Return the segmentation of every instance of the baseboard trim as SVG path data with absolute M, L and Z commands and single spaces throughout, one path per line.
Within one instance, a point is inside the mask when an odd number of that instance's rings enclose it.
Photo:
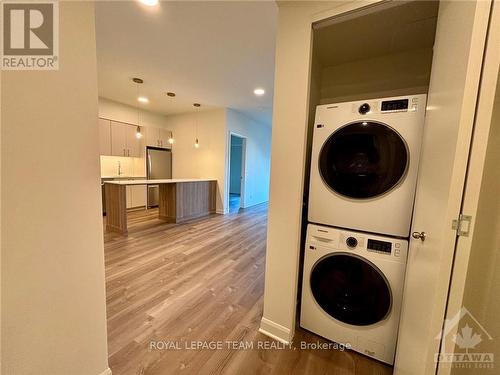
M 107 369 L 103 371 L 100 375 L 112 375 L 112 372 L 110 368 L 108 367 Z
M 266 318 L 262 317 L 260 326 L 259 331 L 263 334 L 286 345 L 290 345 L 292 340 L 291 333 L 290 329 L 287 328 Z
M 246 205 L 244 205 L 243 208 L 248 208 L 259 205 L 270 202 L 268 200 L 264 200 L 266 201 L 256 202 Z

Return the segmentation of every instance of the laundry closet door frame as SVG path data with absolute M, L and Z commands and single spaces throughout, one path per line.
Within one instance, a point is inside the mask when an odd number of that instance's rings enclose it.
M 455 110 L 459 111 L 458 121 L 453 124 L 456 140 L 453 159 L 447 167 L 452 173 L 446 187 L 439 191 L 445 210 L 438 223 L 434 223 L 434 228 L 416 228 L 414 224 L 411 230 L 430 231 L 430 238 L 423 242 L 414 239 L 410 241 L 409 277 L 406 282 L 405 290 L 413 292 L 405 295 L 400 328 L 400 338 L 394 371 L 395 374 L 435 374 L 437 367 L 434 357 L 439 351 L 440 342 L 436 338 L 442 328 L 446 307 L 456 242 L 456 236 L 451 227 L 452 220 L 458 217 L 462 200 L 473 127 L 486 34 L 491 5 L 491 1 L 480 0 L 476 2 L 468 1 L 469 5 L 474 7 L 472 24 L 469 31 L 471 36 L 468 56 L 456 56 L 467 60 L 467 67 L 463 81 L 463 94 L 455 96 L 455 102 L 447 103 L 444 108 L 432 108 L 433 103 L 440 104 L 446 103 L 440 96 L 446 93 L 447 85 L 454 86 L 444 80 L 437 79 L 433 86 L 432 79 L 429 91 L 429 104 L 430 110 L 450 111 Z M 449 17 L 466 2 L 448 2 L 440 4 L 436 37 L 440 42 L 434 46 L 433 71 L 438 63 L 443 67 L 446 59 L 436 61 L 436 55 L 440 60 L 448 51 L 447 41 L 453 43 L 454 30 L 464 30 L 463 19 Z M 337 17 L 358 17 L 376 5 L 378 10 L 386 6 L 391 6 L 391 2 L 381 1 L 365 1 L 344 4 L 325 11 L 319 12 L 312 17 L 312 24 L 335 22 Z M 421 180 L 417 185 L 417 200 L 414 217 L 425 216 L 425 211 L 431 203 L 429 199 L 421 194 L 419 205 L 419 193 L 422 189 Z M 424 137 L 423 156 L 424 161 L 426 152 L 425 141 L 430 142 L 427 146 L 427 161 L 431 160 L 435 142 Z M 419 282 L 427 277 L 435 287 L 432 291 L 419 287 Z M 415 319 L 425 323 L 426 329 L 422 330 L 415 329 Z M 437 125 L 426 120 L 426 126 Z M 419 171 L 420 176 L 429 171 Z M 428 162 L 424 167 L 433 168 Z M 419 223 L 426 223 L 425 219 Z
M 500 63 L 500 8 L 500 0 L 494 0 L 491 15 L 482 74 L 475 119 L 474 128 L 462 206 L 461 213 L 472 217 L 469 229 L 469 235 L 458 237 L 455 253 L 455 258 L 449 292 L 446 314 L 447 321 L 452 318 L 462 309 L 464 293 L 466 286 L 468 268 L 472 244 L 474 240 L 474 232 L 483 177 L 489 135 L 492 125 L 495 98 L 500 88 L 498 82 Z M 451 373 L 452 366 L 438 366 L 438 375 L 447 375 Z M 455 348 L 446 348 L 441 344 L 440 353 L 447 354 L 454 353 Z M 447 333 L 448 337 L 452 337 L 458 332 L 458 324 Z

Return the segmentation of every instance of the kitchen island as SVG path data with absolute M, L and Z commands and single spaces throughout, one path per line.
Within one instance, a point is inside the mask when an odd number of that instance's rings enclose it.
M 216 207 L 216 199 L 217 181 L 212 179 L 156 179 L 152 180 L 142 179 L 137 180 L 105 181 L 106 209 L 106 230 L 120 233 L 126 235 L 128 232 L 127 228 L 126 197 L 126 185 L 159 185 L 159 218 L 170 223 L 179 223 L 191 219 L 215 213 Z

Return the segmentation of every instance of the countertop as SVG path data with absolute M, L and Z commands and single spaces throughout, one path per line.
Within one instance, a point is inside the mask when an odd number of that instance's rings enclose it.
M 131 180 L 109 181 L 103 181 L 108 184 L 125 185 L 150 185 L 161 184 L 178 183 L 195 182 L 199 182 L 216 181 L 216 179 L 148 179 L 140 179 L 138 180 Z
M 146 176 L 127 176 L 121 175 L 119 176 L 101 176 L 101 179 L 118 179 L 116 180 L 123 179 L 146 179 Z

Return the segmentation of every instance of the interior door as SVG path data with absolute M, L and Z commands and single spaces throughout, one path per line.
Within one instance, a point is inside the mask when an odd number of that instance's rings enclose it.
M 470 216 L 469 234 L 458 237 L 448 300 L 446 318 L 450 321 L 465 307 L 484 328 L 487 334 L 480 332 L 482 339 L 478 346 L 473 348 L 473 352 L 493 353 L 496 360 L 499 356 L 500 350 L 496 340 L 489 340 L 488 336 L 497 338 L 499 330 L 498 319 L 498 300 L 490 296 L 498 296 L 500 284 L 493 280 L 498 279 L 500 259 L 497 255 L 500 243 L 498 232 L 500 225 L 500 206 L 498 198 L 498 184 L 500 173 L 498 166 L 500 143 L 500 84 L 500 1 L 495 0 L 492 8 L 485 56 L 475 120 L 473 138 L 467 172 L 467 176 L 462 206 L 462 214 Z M 461 333 L 467 321 L 444 328 L 448 333 L 440 347 L 442 355 L 464 351 L 451 340 L 455 334 Z M 452 369 L 451 365 L 439 366 L 438 375 L 464 374 L 468 370 Z M 484 368 L 484 374 L 492 373 L 491 368 Z M 477 369 L 478 374 L 483 372 Z
M 444 318 L 457 233 L 452 228 L 452 221 L 459 216 L 469 152 L 489 15 L 491 6 L 491 1 L 445 1 L 440 3 L 427 108 L 412 230 L 417 235 L 425 231 L 425 237 L 411 238 L 405 285 L 405 289 L 395 367 L 395 374 L 434 374 L 436 370 L 435 356 L 439 351 L 439 342 L 436 338 L 440 333 Z

